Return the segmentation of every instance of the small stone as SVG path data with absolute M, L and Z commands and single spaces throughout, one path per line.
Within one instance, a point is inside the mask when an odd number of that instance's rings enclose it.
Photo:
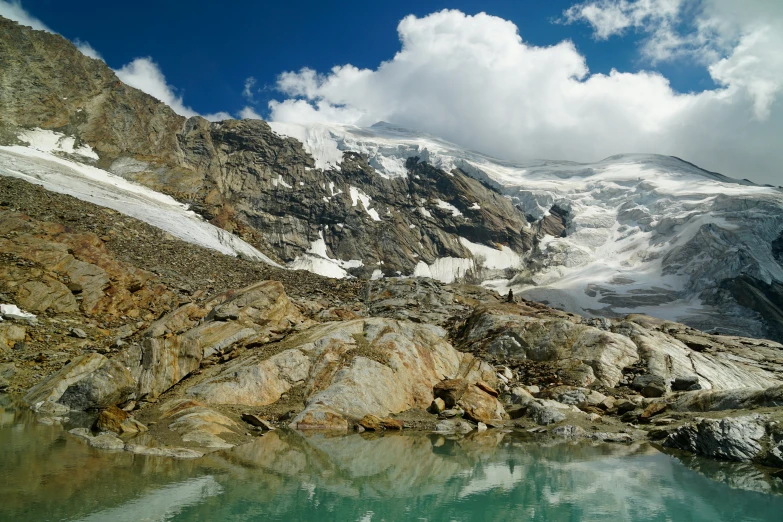
M 87 338 L 87 334 L 82 329 L 76 328 L 71 328 L 70 330 L 70 334 L 74 337 L 81 339 L 85 339 Z
M 379 431 L 383 428 L 382 423 L 382 419 L 376 416 L 370 414 L 366 414 L 359 422 L 359 424 L 368 430 L 373 431 Z
M 434 414 L 439 414 L 445 410 L 445 402 L 440 398 L 435 398 L 429 407 L 429 411 Z
M 477 431 L 479 432 L 483 432 L 487 430 L 487 426 L 485 423 L 481 422 L 480 421 L 477 425 Z
M 451 408 L 453 409 L 449 409 L 443 410 L 440 414 L 440 416 L 446 418 L 451 418 L 455 417 L 460 416 L 460 411 L 457 409 Z
M 626 399 L 621 399 L 616 401 L 614 405 L 617 409 L 617 413 L 621 415 L 636 408 L 636 406 L 633 402 Z
M 384 429 L 391 430 L 404 430 L 404 423 L 402 420 L 389 418 L 385 418 L 381 420 L 381 424 Z
M 642 423 L 650 423 L 651 418 L 667 410 L 668 406 L 666 403 L 661 401 L 652 403 L 647 407 L 639 417 L 639 421 Z
M 497 397 L 499 396 L 499 392 L 498 391 L 494 389 L 486 383 L 482 381 L 475 382 L 475 386 L 493 397 Z
M 641 414 L 642 414 L 642 410 L 635 409 L 635 410 L 625 412 L 620 418 L 621 422 L 631 423 L 636 422 Z
M 597 422 L 601 421 L 602 418 L 601 415 L 600 415 L 596 413 L 589 413 L 588 416 L 588 420 L 591 422 Z
M 263 429 L 261 430 L 270 431 L 276 429 L 268 421 L 256 415 L 247 413 L 243 413 L 241 416 L 241 419 L 251 425 Z

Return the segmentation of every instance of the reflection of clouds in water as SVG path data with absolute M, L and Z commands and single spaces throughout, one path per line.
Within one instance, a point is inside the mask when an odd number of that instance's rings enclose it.
M 499 463 L 495 464 L 490 464 L 482 467 L 483 472 L 479 476 L 472 479 L 462 488 L 457 497 L 462 498 L 477 493 L 497 489 L 510 490 L 518 482 L 524 479 L 522 467 L 515 466 L 505 463 Z
M 209 497 L 220 495 L 223 489 L 212 476 L 205 476 L 178 483 L 167 485 L 145 494 L 131 501 L 116 507 L 97 512 L 83 518 L 78 522 L 97 522 L 110 521 L 114 522 L 161 521 L 167 520 L 179 513 L 185 508 L 202 502 Z

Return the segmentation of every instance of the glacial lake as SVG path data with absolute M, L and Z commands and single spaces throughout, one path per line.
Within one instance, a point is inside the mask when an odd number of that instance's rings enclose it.
M 489 431 L 455 439 L 433 434 L 407 434 L 327 436 L 277 430 L 259 437 L 250 444 L 195 460 L 177 460 L 93 449 L 65 431 L 70 425 L 47 425 L 0 395 L 0 521 L 248 521 L 252 520 L 373 521 L 413 520 L 434 521 L 505 520 L 580 521 L 630 520 L 713 521 L 726 520 L 759 521 L 783 521 L 783 483 L 755 467 L 662 453 L 649 444 L 618 445 L 534 440 L 526 434 Z

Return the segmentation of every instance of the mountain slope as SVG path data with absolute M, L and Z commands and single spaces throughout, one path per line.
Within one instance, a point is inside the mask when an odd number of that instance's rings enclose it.
M 446 282 L 464 277 L 504 293 L 510 290 L 580 314 L 618 316 L 637 311 L 724 333 L 783 338 L 783 192 L 703 170 L 679 158 L 651 155 L 621 155 L 588 165 L 563 161 L 538 161 L 521 164 L 496 160 L 427 135 L 381 123 L 367 129 L 334 125 L 267 124 L 256 120 L 209 122 L 199 117 L 184 119 L 150 96 L 122 84 L 102 62 L 85 57 L 65 39 L 0 19 L 0 162 L 4 174 L 31 178 L 40 164 L 19 167 L 21 150 L 37 147 L 34 137 L 58 133 L 50 161 L 72 161 L 116 175 L 178 200 L 213 224 L 231 233 L 274 262 L 334 277 L 428 276 Z

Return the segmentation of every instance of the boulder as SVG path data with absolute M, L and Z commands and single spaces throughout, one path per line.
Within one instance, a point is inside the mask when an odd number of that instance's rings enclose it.
M 666 394 L 667 390 L 666 382 L 664 378 L 658 375 L 645 374 L 647 375 L 638 375 L 633 379 L 632 388 L 640 392 L 645 397 L 650 397 L 652 398 L 661 397 Z
M 0 322 L 0 353 L 12 349 L 17 342 L 24 342 L 26 335 L 26 327 L 17 324 L 6 322 Z
M 124 402 L 133 397 L 136 391 L 136 383 L 128 370 L 115 360 L 111 360 L 100 354 L 92 353 L 77 358 L 57 372 L 30 389 L 23 399 L 35 409 L 45 402 L 57 402 L 75 410 L 83 410 L 103 408 Z
M 642 413 L 639 417 L 639 421 L 642 423 L 649 423 L 652 418 L 657 415 L 666 411 L 668 407 L 668 404 L 662 401 L 650 403 Z
M 459 400 L 458 404 L 464 409 L 466 418 L 475 422 L 480 422 L 491 425 L 495 425 L 502 422 L 506 414 L 501 403 L 492 395 L 486 392 L 484 387 L 478 383 L 467 387 L 466 391 Z
M 527 405 L 526 415 L 539 425 L 545 426 L 559 422 L 565 419 L 566 415 L 558 408 L 550 403 L 553 401 L 544 401 L 536 398 Z
M 69 431 L 71 434 L 86 441 L 89 445 L 98 449 L 109 450 L 123 450 L 126 444 L 114 434 L 105 432 L 94 435 L 86 428 L 75 428 Z
M 671 386 L 672 391 L 685 391 L 692 390 L 690 391 L 701 389 L 698 376 L 692 375 L 693 376 L 676 377 L 672 383 Z

